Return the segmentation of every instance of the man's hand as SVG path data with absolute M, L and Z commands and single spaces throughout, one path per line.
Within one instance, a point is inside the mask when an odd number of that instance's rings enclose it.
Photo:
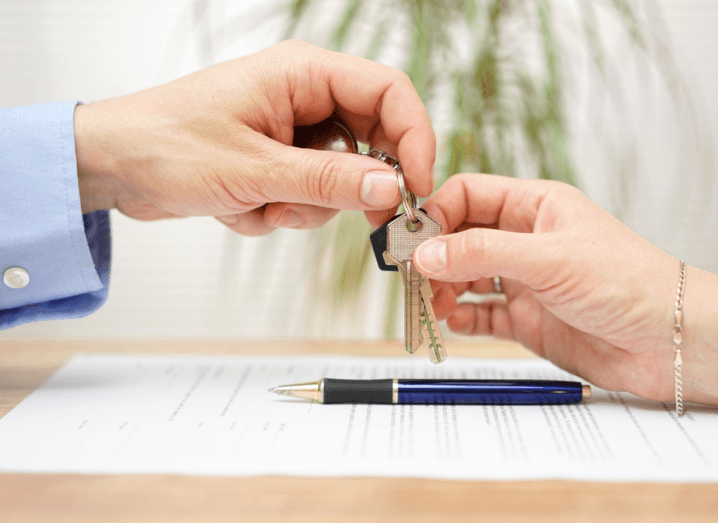
M 395 171 L 380 161 L 354 154 L 292 148 L 293 127 L 314 124 L 337 112 L 359 139 L 400 158 L 409 189 L 424 197 L 432 192 L 432 168 L 435 157 L 435 139 L 429 118 L 408 77 L 398 70 L 349 55 L 331 52 L 297 41 L 287 41 L 250 56 L 212 66 L 165 85 L 113 99 L 77 107 L 74 115 L 78 172 L 83 213 L 115 207 L 130 217 L 145 220 L 185 216 L 214 216 L 234 230 L 247 235 L 265 234 L 277 227 L 312 228 L 324 224 L 340 209 L 364 210 L 373 226 L 390 218 L 400 200 Z

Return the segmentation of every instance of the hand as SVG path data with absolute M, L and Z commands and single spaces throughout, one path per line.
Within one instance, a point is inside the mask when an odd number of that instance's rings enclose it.
M 331 52 L 297 41 L 287 41 L 250 56 L 218 64 L 157 88 L 76 108 L 75 130 L 78 171 L 83 212 L 116 207 L 128 216 L 143 220 L 196 215 L 213 215 L 237 232 L 250 235 L 268 233 L 276 227 L 312 228 L 323 224 L 340 209 L 365 210 L 371 223 L 377 225 L 389 218 L 400 201 L 395 172 L 383 162 L 361 155 L 292 148 L 293 127 L 318 123 L 336 111 L 355 134 L 357 138 L 400 158 L 409 188 L 419 195 L 428 195 L 433 188 L 432 167 L 435 156 L 435 140 L 428 115 L 407 76 L 401 71 L 356 57 Z
M 462 334 L 488 334 L 515 339 L 561 367 L 605 389 L 628 391 L 649 399 L 669 401 L 674 397 L 674 352 L 672 331 L 680 262 L 640 237 L 574 188 L 557 182 L 517 180 L 496 175 L 454 175 L 423 206 L 431 217 L 440 222 L 446 235 L 422 244 L 413 256 L 418 270 L 436 281 L 434 306 L 438 319 L 448 318 L 449 328 Z M 718 404 L 718 332 L 715 323 L 718 276 L 689 266 L 684 300 L 683 383 L 685 400 Z M 506 304 L 457 304 L 457 298 L 465 292 L 486 293 L 493 291 L 493 276 L 501 276 Z

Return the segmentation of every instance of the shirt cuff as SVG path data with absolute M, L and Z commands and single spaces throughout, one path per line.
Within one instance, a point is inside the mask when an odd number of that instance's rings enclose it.
M 109 279 L 110 241 L 108 212 L 100 211 L 83 216 L 81 212 L 76 163 L 73 120 L 76 101 L 23 107 L 0 109 L 0 177 L 3 181 L 3 189 L 0 193 L 0 273 L 23 274 L 14 268 L 22 269 L 29 277 L 28 284 L 15 288 L 25 282 L 15 280 L 15 286 L 0 281 L 0 329 L 31 321 L 84 316 L 97 309 L 106 299 Z

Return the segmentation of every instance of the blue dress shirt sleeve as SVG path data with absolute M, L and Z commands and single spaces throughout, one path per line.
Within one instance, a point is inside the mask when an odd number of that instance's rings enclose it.
M 82 216 L 81 212 L 76 163 L 73 118 L 77 101 L 0 109 L 0 294 L 0 330 L 33 321 L 81 317 L 89 314 L 101 306 L 107 298 L 110 267 L 110 229 L 108 211 L 99 211 Z

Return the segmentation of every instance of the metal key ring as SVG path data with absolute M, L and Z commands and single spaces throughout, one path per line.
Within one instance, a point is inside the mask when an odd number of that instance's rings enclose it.
M 363 154 L 379 160 L 391 166 L 397 173 L 398 184 L 403 206 L 411 222 L 415 224 L 421 222 L 412 211 L 418 207 L 418 201 L 415 195 L 406 189 L 403 173 L 398 158 L 392 156 L 380 150 L 373 148 Z
M 412 192 L 407 190 L 405 184 L 403 173 L 398 163 L 394 167 L 397 173 L 398 184 L 404 209 L 409 218 L 412 223 L 416 223 L 419 222 L 412 210 L 418 207 L 418 201 L 416 197 Z

